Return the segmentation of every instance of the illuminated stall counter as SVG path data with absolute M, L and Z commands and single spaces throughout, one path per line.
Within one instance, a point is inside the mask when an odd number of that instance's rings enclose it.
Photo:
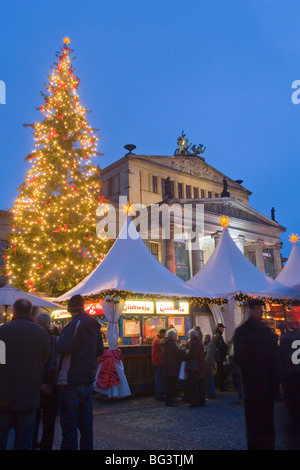
M 187 339 L 187 333 L 192 326 L 190 314 L 190 305 L 186 302 L 181 302 L 174 308 L 174 302 L 146 301 L 141 300 L 133 301 L 126 301 L 119 322 L 119 342 L 118 347 L 121 351 L 121 355 L 125 374 L 131 391 L 133 395 L 153 393 L 154 387 L 154 370 L 152 364 L 152 342 L 159 330 L 163 328 L 167 329 L 174 327 L 178 332 L 179 340 L 185 343 Z M 104 315 L 101 304 L 93 302 L 85 304 L 85 310 L 99 321 L 103 335 L 104 345 L 107 349 L 108 345 L 106 341 L 107 327 L 107 321 Z M 54 322 L 65 324 L 71 319 L 71 316 L 66 310 L 54 312 L 53 317 Z
M 124 344 L 119 346 L 122 354 L 122 359 L 125 373 L 128 383 L 133 394 L 153 393 L 154 389 L 154 370 L 152 364 L 151 343 L 160 329 L 173 327 L 177 329 L 179 338 L 184 343 L 187 338 L 187 333 L 191 326 L 188 303 L 181 303 L 175 310 L 173 302 L 137 301 L 127 301 L 125 305 L 120 321 L 120 336 Z

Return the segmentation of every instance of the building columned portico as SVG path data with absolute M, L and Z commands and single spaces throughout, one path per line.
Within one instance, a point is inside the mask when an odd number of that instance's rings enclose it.
M 144 237 L 144 241 L 152 253 L 159 261 L 184 280 L 188 280 L 203 267 L 212 253 L 221 234 L 219 222 L 222 216 L 228 216 L 230 220 L 229 231 L 237 246 L 256 267 L 274 279 L 282 269 L 280 234 L 286 229 L 273 219 L 250 207 L 249 202 L 250 191 L 242 186 L 242 180 L 234 181 L 205 162 L 203 154 L 197 155 L 188 152 L 176 153 L 172 156 L 135 155 L 130 150 L 125 156 L 102 170 L 103 196 L 118 205 L 119 196 L 126 196 L 131 205 L 141 204 L 149 208 L 154 205 L 168 204 L 171 212 L 171 236 L 167 239 L 160 237 L 153 239 L 151 235 Z M 194 233 L 200 207 L 203 212 L 203 228 L 199 233 L 198 240 L 195 240 Z M 157 228 L 162 236 L 162 226 Z

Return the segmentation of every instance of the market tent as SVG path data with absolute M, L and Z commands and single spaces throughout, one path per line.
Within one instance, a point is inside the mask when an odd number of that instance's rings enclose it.
M 282 270 L 277 277 L 276 280 L 282 284 L 289 287 L 300 291 L 300 249 L 296 242 L 294 242 L 292 250 L 288 259 L 285 265 Z
M 111 249 L 97 267 L 83 280 L 76 286 L 69 291 L 58 298 L 57 301 L 63 301 L 76 294 L 81 294 L 82 296 L 95 295 L 107 290 L 126 291 L 139 294 L 154 295 L 160 295 L 168 297 L 188 297 L 215 298 L 215 295 L 209 293 L 209 289 L 206 289 L 206 284 L 205 280 L 198 283 L 197 289 L 188 285 L 159 262 L 150 252 L 143 241 L 140 237 L 130 216 L 127 216 L 119 235 Z
M 88 276 L 72 289 L 58 298 L 57 301 L 64 301 L 77 294 L 84 296 L 98 295 L 99 293 L 114 290 L 117 296 L 120 291 L 130 294 L 140 294 L 158 296 L 187 298 L 186 297 L 214 298 L 214 296 L 203 290 L 194 288 L 188 285 L 160 263 L 150 252 L 140 237 L 130 216 L 128 214 L 118 237 L 110 250 L 102 261 Z M 105 377 L 99 377 L 102 371 L 114 361 L 120 381 L 106 390 L 109 397 L 118 397 L 131 395 L 124 372 L 122 361 L 115 361 L 114 355 L 118 349 L 117 341 L 119 334 L 117 323 L 123 311 L 124 301 L 109 298 L 101 300 L 104 313 L 109 322 L 107 330 L 109 349 L 106 353 L 106 364 L 102 362 L 97 379 L 95 391 L 98 383 L 100 388 Z
M 244 255 L 234 242 L 229 233 L 228 229 L 225 226 L 219 241 L 214 251 L 209 259 L 202 269 L 192 278 L 186 283 L 196 289 L 205 281 L 209 290 L 220 297 L 228 299 L 240 294 L 258 297 L 277 299 L 300 299 L 300 291 L 295 290 L 288 287 L 271 278 L 253 265 Z
M 23 291 L 18 289 L 8 284 L 0 288 L 0 305 L 5 307 L 5 315 L 7 315 L 8 307 L 13 305 L 15 301 L 21 298 L 29 300 L 33 306 L 37 306 L 48 310 L 52 309 L 61 309 L 65 308 L 56 303 L 50 301 L 42 297 L 36 296 Z
M 245 256 L 237 246 L 231 237 L 227 227 L 223 227 L 223 232 L 217 245 L 214 251 L 202 269 L 191 279 L 186 283 L 196 288 L 205 280 L 208 289 L 216 295 L 228 300 L 227 304 L 223 307 L 223 311 L 216 305 L 209 305 L 215 317 L 217 313 L 226 325 L 226 338 L 228 339 L 230 335 L 240 323 L 242 320 L 242 311 L 238 304 L 235 300 L 235 296 L 242 295 L 266 298 L 279 299 L 300 299 L 300 292 L 292 289 L 271 278 L 254 266 Z

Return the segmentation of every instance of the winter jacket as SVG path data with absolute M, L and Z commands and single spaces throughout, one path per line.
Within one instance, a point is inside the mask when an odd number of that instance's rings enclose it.
M 273 399 L 278 390 L 279 372 L 279 350 L 275 335 L 271 332 L 270 328 L 262 322 L 254 319 L 251 316 L 248 320 L 235 330 L 234 339 L 234 359 L 241 372 L 244 395 L 245 399 Z
M 0 364 L 0 410 L 8 412 L 17 411 L 34 411 L 38 409 L 40 397 L 40 387 L 45 364 L 48 362 L 51 352 L 49 336 L 45 330 L 40 326 L 34 323 L 29 316 L 24 314 L 16 316 L 9 322 L 0 327 L 0 341 L 4 341 L 6 356 L 6 364 Z
M 57 349 L 60 356 L 60 370 L 58 380 L 58 385 L 89 385 L 93 383 L 95 378 L 97 362 L 97 358 L 102 355 L 104 351 L 102 335 L 99 323 L 83 310 L 73 318 L 69 324 L 65 326 L 60 335 L 57 342 Z
M 157 334 L 152 343 L 152 364 L 154 367 L 158 366 L 162 366 L 162 350 L 161 341 L 163 337 L 162 335 Z
M 215 347 L 215 358 L 216 362 L 222 362 L 224 361 L 227 354 L 227 346 L 223 338 L 222 332 L 217 328 L 216 328 L 213 335 L 212 341 Z
M 212 342 L 208 342 L 210 343 L 204 343 L 204 348 L 205 358 L 206 368 L 207 374 L 211 375 L 214 373 L 215 367 L 215 347 Z
M 169 377 L 173 376 L 174 377 L 178 377 L 180 369 L 181 363 L 185 358 L 185 350 L 181 348 L 177 342 L 172 339 L 168 338 L 164 338 L 161 343 L 162 349 L 162 363 L 163 375 Z
M 186 351 L 185 361 L 192 360 L 197 360 L 198 369 L 195 371 L 187 371 L 188 376 L 191 378 L 206 378 L 207 375 L 206 370 L 205 359 L 204 348 L 200 338 L 194 337 L 189 340 L 189 345 L 187 353 Z

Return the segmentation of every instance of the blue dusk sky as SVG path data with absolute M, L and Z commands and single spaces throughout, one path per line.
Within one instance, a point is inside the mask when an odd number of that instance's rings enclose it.
M 16 188 L 20 186 L 29 168 L 24 159 L 35 147 L 30 128 L 24 128 L 22 124 L 41 121 L 42 115 L 37 109 L 43 102 L 39 91 L 44 91 L 53 62 L 65 36 L 70 38 L 75 58 L 75 73 L 81 80 L 78 92 L 83 105 L 92 112 L 88 117 L 90 124 L 99 129 L 99 151 L 104 154 L 96 162 L 103 168 L 125 155 L 124 144 L 136 144 L 136 154 L 172 155 L 177 145 L 177 139 L 183 129 L 190 143 L 205 145 L 205 161 L 233 179 L 242 179 L 245 187 L 251 191 L 250 206 L 269 217 L 274 206 L 276 220 L 287 229 L 281 237 L 283 244 L 282 254 L 287 257 L 291 251 L 290 234 L 300 232 L 299 202 L 300 104 L 292 102 L 293 82 L 300 79 L 300 0 L 84 0 L 50 0 L 0 0 L 0 79 L 6 85 L 6 104 L 0 104 L 0 148 L 1 166 L 0 209 L 9 209 L 18 193 Z

